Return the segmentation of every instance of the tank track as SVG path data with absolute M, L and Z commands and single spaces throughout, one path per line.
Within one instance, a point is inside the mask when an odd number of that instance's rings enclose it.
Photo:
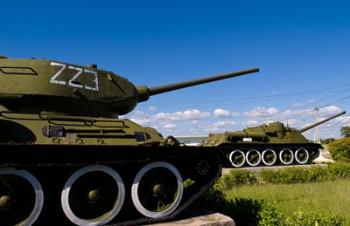
M 265 167 L 283 165 L 281 166 L 292 165 L 301 165 L 310 164 L 315 159 L 319 156 L 319 149 L 323 149 L 320 144 L 312 143 L 281 144 L 245 143 L 237 143 L 235 144 L 224 144 L 219 146 L 220 151 L 221 155 L 220 157 L 224 167 L 234 168 L 249 167 Z
M 48 225 L 52 223 L 56 225 L 72 225 L 76 224 L 87 225 L 137 225 L 170 220 L 177 216 L 206 190 L 212 186 L 221 174 L 221 165 L 216 147 L 162 146 L 111 146 L 53 145 L 5 145 L 0 145 L 0 152 L 3 157 L 0 160 L 0 202 L 2 198 L 0 205 L 0 213 L 1 225 L 9 225 L 24 220 L 29 226 L 35 221 L 34 225 Z M 98 192 L 102 193 L 101 197 L 114 197 L 112 204 L 113 214 L 108 217 L 112 220 L 101 220 L 108 212 L 101 217 L 99 211 L 111 205 L 109 201 L 102 198 L 106 203 L 99 203 Z M 43 201 L 24 196 L 33 196 L 34 192 Z M 101 190 L 90 189 L 96 184 L 102 186 Z M 113 189 L 104 188 L 102 184 L 112 184 Z M 30 182 L 32 192 L 24 192 L 25 186 L 30 189 Z M 14 219 L 19 216 L 25 219 Z M 29 215 L 34 219 L 25 218 Z M 13 202 L 7 202 L 8 198 Z M 28 181 L 23 181 L 23 177 Z

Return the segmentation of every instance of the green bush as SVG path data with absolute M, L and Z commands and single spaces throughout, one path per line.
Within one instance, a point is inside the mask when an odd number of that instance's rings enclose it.
M 346 138 L 339 139 L 333 142 L 332 142 L 328 145 L 328 149 L 333 159 L 336 161 L 350 162 L 350 137 L 346 137 Z
M 321 140 L 321 144 L 328 144 L 336 140 L 335 138 L 327 138 L 325 139 L 321 139 L 320 142 Z
M 331 178 L 329 170 L 327 167 L 320 167 L 316 166 L 318 167 L 314 167 L 306 169 L 305 169 L 307 172 L 307 180 L 305 181 L 306 183 L 311 182 L 320 182 L 330 180 Z
M 329 173 L 331 175 L 332 179 L 336 179 L 340 178 L 342 179 L 346 178 L 350 178 L 350 164 L 346 163 L 343 163 L 339 162 L 341 163 L 336 163 L 328 165 Z
M 220 191 L 215 189 L 211 189 L 203 194 L 200 199 L 196 202 L 194 207 L 198 207 L 207 209 L 213 211 L 219 212 L 226 215 L 230 216 L 235 221 L 236 225 L 241 226 L 253 226 L 260 225 L 264 226 L 275 225 L 282 225 L 282 215 L 280 211 L 276 208 L 274 204 L 265 201 L 246 198 L 238 198 L 231 200 L 226 198 L 224 194 Z
M 319 182 L 339 179 L 350 178 L 350 163 L 338 163 L 329 164 L 328 167 L 321 167 L 317 166 L 308 168 L 293 167 L 276 170 L 269 169 L 258 172 L 252 172 L 245 170 L 233 170 L 228 174 L 223 176 L 212 189 L 204 194 L 197 202 L 198 207 L 220 212 L 233 218 L 238 226 L 245 225 L 259 225 L 266 226 L 270 225 L 293 226 L 301 225 L 302 226 L 350 225 L 350 222 L 346 221 L 344 216 L 338 215 L 333 213 L 329 213 L 299 210 L 293 214 L 288 214 L 278 205 L 272 201 L 253 198 L 241 198 L 225 196 L 226 192 L 238 186 L 260 184 L 258 183 L 285 184 L 300 183 Z
M 259 219 L 259 213 L 262 208 L 262 202 L 257 200 L 244 198 L 239 198 L 232 200 L 226 198 L 222 191 L 215 189 L 211 189 L 206 192 L 201 196 L 199 200 L 197 200 L 193 206 L 195 208 L 205 209 L 221 213 L 230 216 L 235 222 L 238 226 L 241 225 L 253 226 L 258 225 Z
M 271 226 L 278 225 L 282 225 L 283 216 L 281 212 L 275 206 L 275 204 L 270 203 L 261 201 L 261 208 L 258 214 L 258 225 L 265 226 Z
M 265 183 L 274 183 L 272 184 L 281 183 L 300 183 L 305 182 L 307 177 L 304 169 L 300 168 L 283 168 L 285 169 L 275 170 L 263 170 L 260 174 L 261 180 Z
M 342 217 L 336 214 L 332 213 L 323 213 L 311 211 L 309 212 L 304 212 L 300 210 L 296 212 L 290 217 L 287 217 L 285 220 L 284 225 L 289 226 L 316 226 L 314 225 L 323 226 L 340 226 L 345 225 L 345 219 Z
M 350 164 L 341 162 L 337 163 L 330 164 L 326 167 L 316 166 L 308 168 L 293 167 L 291 168 L 284 168 L 277 170 L 266 169 L 258 173 L 256 172 L 245 170 L 231 170 L 229 174 L 223 176 L 216 182 L 215 188 L 224 191 L 229 190 L 235 187 L 245 185 L 251 185 L 260 183 L 263 184 L 283 184 L 304 183 L 308 183 L 319 182 L 338 179 L 350 178 Z
M 237 226 L 247 225 L 248 226 L 253 226 L 257 225 L 262 226 L 273 226 L 277 225 L 286 226 L 316 226 L 314 225 L 323 226 L 339 226 L 344 225 L 347 223 L 343 217 L 333 213 L 324 213 L 311 211 L 305 212 L 300 210 L 291 215 L 287 215 L 280 209 L 276 207 L 276 203 L 269 202 L 264 200 L 257 200 L 249 198 L 236 198 L 232 200 L 226 198 L 224 194 L 220 191 L 215 189 L 211 189 L 203 195 L 202 195 L 200 199 L 196 202 L 195 207 L 199 208 L 203 208 L 221 213 L 229 216 L 234 219 Z
M 222 176 L 215 185 L 217 189 L 224 190 L 228 190 L 238 186 L 256 184 L 258 181 L 257 176 L 254 172 L 245 170 L 231 170 L 230 173 Z
M 323 167 L 314 167 L 310 168 L 287 168 L 276 170 L 263 170 L 260 174 L 260 180 L 264 183 L 269 183 L 278 184 L 276 183 L 285 184 L 299 183 L 318 182 L 327 180 L 331 179 L 327 168 Z

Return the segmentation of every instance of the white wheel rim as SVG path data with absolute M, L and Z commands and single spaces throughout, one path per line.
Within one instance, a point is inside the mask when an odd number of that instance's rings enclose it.
M 261 161 L 261 155 L 259 151 L 255 149 L 251 149 L 247 152 L 246 157 L 246 161 L 249 165 L 254 167 L 255 166 L 259 165 Z M 258 160 L 254 163 L 249 160 L 249 157 L 252 152 L 253 154 L 253 152 L 257 154 L 258 154 Z
M 231 152 L 229 156 L 229 161 L 231 162 L 232 166 L 237 167 L 242 167 L 244 165 L 245 161 L 245 157 L 244 153 L 240 150 L 235 150 Z M 238 154 L 242 156 L 242 162 L 237 164 L 238 163 L 235 163 L 233 158 L 234 154 L 237 154 L 235 153 L 240 153 Z
M 36 221 L 40 214 L 42 210 L 44 201 L 44 196 L 42 187 L 40 183 L 34 175 L 29 172 L 25 170 L 17 170 L 10 168 L 3 168 L 5 169 L 0 169 L 0 175 L 15 175 L 23 178 L 30 183 L 33 188 L 35 195 L 35 202 L 34 207 L 32 211 L 28 217 L 22 221 L 16 224 L 19 225 L 28 226 L 33 224 Z
M 181 201 L 183 193 L 183 187 L 181 174 L 179 172 L 176 168 L 176 167 L 171 164 L 167 162 L 159 161 L 155 162 L 153 162 L 146 165 L 139 171 L 135 177 L 132 187 L 131 191 L 132 195 L 132 200 L 136 209 L 143 215 L 150 218 L 159 218 L 164 217 L 169 215 L 174 211 L 175 211 Z M 139 188 L 139 184 L 143 176 L 149 171 L 158 167 L 160 167 L 168 169 L 169 171 L 173 173 L 176 178 L 177 182 L 177 193 L 174 201 L 169 207 L 162 211 L 157 212 L 155 211 L 151 211 L 145 208 L 141 202 L 139 196 L 138 192 Z
M 67 218 L 73 223 L 77 225 L 86 225 L 90 226 L 101 225 L 105 224 L 112 220 L 118 214 L 121 209 L 124 202 L 125 196 L 125 188 L 124 183 L 122 179 L 118 173 L 113 169 L 107 166 L 101 165 L 90 165 L 92 166 L 87 166 L 80 169 L 73 173 L 69 178 L 65 184 L 61 194 L 61 202 L 62 208 Z M 116 199 L 115 203 L 112 209 L 108 212 L 99 217 L 92 219 L 84 219 L 77 216 L 72 210 L 70 206 L 69 199 L 69 194 L 72 186 L 76 180 L 85 174 L 91 172 L 95 171 L 102 172 L 107 174 L 113 178 L 117 185 L 118 189 L 118 195 Z
M 277 162 L 277 157 L 276 152 L 272 149 L 265 149 L 262 153 L 262 161 L 265 165 L 270 166 L 274 164 L 275 164 L 276 160 Z M 269 153 L 272 153 L 273 155 L 274 156 L 272 161 L 270 162 L 269 163 L 266 159 L 266 155 Z
M 282 164 L 286 165 L 290 165 L 293 162 L 294 158 L 293 151 L 291 149 L 285 148 L 284 150 L 283 148 L 279 154 L 279 158 Z M 291 157 L 292 158 L 288 161 L 283 160 L 283 153 L 285 152 L 289 152 L 289 153 Z
M 309 159 L 309 155 L 308 151 L 304 148 L 300 148 L 296 150 L 295 155 L 295 159 L 299 164 L 303 164 L 307 163 L 307 162 Z M 303 152 L 307 155 L 306 156 L 305 160 L 301 160 L 299 159 L 298 154 L 299 152 Z

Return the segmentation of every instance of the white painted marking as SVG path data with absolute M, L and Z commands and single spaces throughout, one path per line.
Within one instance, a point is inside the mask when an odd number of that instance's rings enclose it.
M 55 62 L 51 62 L 51 66 L 57 66 L 61 68 L 51 77 L 50 82 L 51 83 L 56 84 L 63 85 L 76 88 L 82 88 L 88 90 L 95 91 L 99 92 L 99 83 L 98 72 L 79 67 L 75 67 L 70 65 L 63 64 Z M 68 84 L 67 85 L 67 81 L 61 80 L 59 78 L 64 72 L 66 69 L 73 70 L 77 71 L 73 76 L 68 82 Z M 94 85 L 94 86 L 85 85 L 81 84 L 78 80 L 79 77 L 84 75 L 87 76 L 86 74 L 87 72 L 90 78 L 92 74 L 91 82 L 92 81 Z
M 62 74 L 62 73 L 66 68 L 67 65 L 54 62 L 51 62 L 52 67 L 53 66 L 57 66 L 60 67 L 59 71 L 57 72 L 51 77 L 50 82 L 51 83 L 63 85 L 66 85 L 66 82 L 61 80 L 56 79 Z
M 73 78 L 69 80 L 68 85 L 72 87 L 83 88 L 83 84 L 82 86 L 77 80 L 78 77 L 82 74 L 83 70 L 84 69 L 76 67 L 70 66 L 67 68 L 74 70 L 78 71 L 77 72 L 73 77 Z M 76 81 L 77 81 L 77 83 L 73 82 Z
M 87 85 L 85 85 L 85 89 L 89 90 L 98 91 L 99 91 L 98 82 L 98 76 L 96 71 L 92 71 L 87 69 L 84 69 L 84 72 L 90 73 L 92 74 L 94 78 L 93 81 L 95 85 L 95 87 L 91 87 Z

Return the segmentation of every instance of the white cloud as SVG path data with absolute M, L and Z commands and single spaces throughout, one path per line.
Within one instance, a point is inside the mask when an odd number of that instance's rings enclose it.
M 329 130 L 340 131 L 340 128 L 344 126 L 350 126 L 350 116 L 346 115 L 343 115 L 321 125 L 322 129 L 329 128 Z M 318 120 L 321 120 L 326 118 L 328 117 L 323 117 Z
M 296 110 L 288 109 L 283 112 L 282 111 L 280 116 L 285 119 L 287 119 L 300 116 L 310 116 L 314 114 L 313 109 L 298 109 Z
M 292 106 L 296 108 L 299 108 L 304 106 L 306 104 L 302 103 L 294 103 Z
M 150 116 L 147 114 L 141 111 L 137 111 L 133 113 L 129 116 L 131 117 L 127 117 L 125 116 L 121 117 L 122 119 L 125 118 L 129 118 L 130 120 L 142 125 L 148 125 L 152 122 L 151 120 L 151 116 Z
M 157 107 L 153 106 L 152 106 L 148 107 L 149 112 L 150 111 L 154 111 L 157 110 Z
M 264 122 L 263 120 L 261 124 L 269 124 L 274 122 L 276 121 L 270 120 L 264 120 Z
M 249 120 L 244 123 L 242 124 L 249 126 L 255 126 L 259 124 L 259 122 L 255 120 Z
M 224 131 L 228 131 L 233 129 L 232 127 L 237 124 L 236 123 L 235 121 L 219 121 L 215 123 L 211 125 L 210 125 L 204 130 L 213 132 L 221 130 Z
M 215 127 L 224 127 L 229 126 L 236 125 L 236 122 L 232 121 L 219 121 L 213 124 Z
M 287 120 L 288 127 L 289 126 L 296 126 L 299 122 L 297 120 L 293 119 L 291 119 Z
M 249 117 L 270 117 L 274 116 L 279 113 L 279 110 L 277 108 L 273 107 L 268 108 L 262 107 L 257 107 L 251 111 L 246 112 L 243 114 Z
M 237 116 L 241 114 L 238 112 L 231 112 L 231 114 L 230 112 L 231 116 Z
M 228 110 L 220 109 L 222 108 L 219 108 L 215 109 L 213 113 L 215 117 L 228 117 L 230 116 L 230 112 Z
M 205 118 L 210 116 L 210 113 L 208 112 L 202 112 L 197 109 L 189 109 L 183 112 L 176 112 L 175 115 L 181 119 L 188 120 L 197 120 L 201 118 Z
M 159 129 L 160 133 L 174 135 L 182 135 L 205 134 L 209 132 L 220 132 L 238 130 L 248 127 L 256 126 L 274 121 L 279 121 L 291 127 L 299 129 L 316 122 L 316 115 L 313 108 L 301 108 L 297 109 L 293 108 L 280 110 L 275 107 L 259 107 L 242 113 L 232 112 L 228 110 L 220 108 L 214 108 L 215 110 L 211 113 L 197 109 L 189 109 L 182 111 L 153 113 L 147 110 L 144 112 L 136 110 L 125 116 L 119 117 L 123 119 L 127 118 L 143 126 L 148 126 Z M 321 137 L 339 137 L 339 131 L 342 126 L 350 126 L 350 116 L 342 116 L 320 126 Z M 335 114 L 342 110 L 338 107 L 334 105 L 320 108 L 318 112 L 320 120 Z M 230 120 L 232 116 L 239 114 L 240 125 L 238 127 L 235 121 Z M 311 130 L 303 135 L 311 136 L 314 130 Z M 217 119 L 222 119 L 217 121 Z
M 290 118 L 300 116 L 316 116 L 316 113 L 315 108 L 306 108 L 304 109 L 300 109 L 294 110 L 290 109 L 286 110 L 283 112 L 281 112 L 281 116 L 284 116 L 284 118 Z M 332 105 L 331 106 L 327 106 L 322 108 L 319 108 L 318 111 L 317 111 L 320 116 L 328 117 L 330 116 L 338 113 L 342 111 L 341 110 L 339 107 Z
M 167 124 L 166 124 L 162 127 L 165 129 L 167 129 L 171 130 L 176 128 L 176 125 L 171 123 Z
M 171 113 L 167 113 L 161 112 L 159 114 L 158 112 L 155 116 L 154 114 L 153 117 L 155 120 L 164 121 L 174 121 L 178 119 L 174 118 Z
M 341 112 L 342 111 L 339 107 L 332 105 L 331 106 L 327 106 L 319 109 L 319 111 L 318 111 L 320 115 L 324 115 L 326 117 L 330 117 L 328 116 L 334 115 Z
M 155 115 L 154 114 L 154 119 L 162 121 L 167 121 L 165 122 L 184 120 L 189 121 L 193 121 L 201 119 L 201 118 L 205 118 L 210 116 L 210 113 L 208 112 L 201 112 L 200 110 L 196 109 L 189 109 L 182 112 L 180 111 L 173 113 L 166 113 L 162 112 Z
M 348 115 L 335 119 L 340 122 L 341 126 L 350 126 L 350 116 L 346 116 Z

